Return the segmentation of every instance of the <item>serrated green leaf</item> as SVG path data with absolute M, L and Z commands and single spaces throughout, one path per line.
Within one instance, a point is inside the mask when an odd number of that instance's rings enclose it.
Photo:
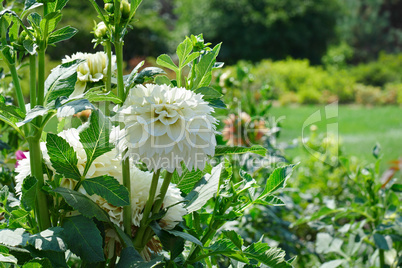
M 222 231 L 223 235 L 225 236 L 232 241 L 232 242 L 240 251 L 242 248 L 243 244 L 243 240 L 239 234 L 232 230 L 228 231 Z
M 212 169 L 211 174 L 206 174 L 204 177 L 197 185 L 188 195 L 186 198 L 188 201 L 186 208 L 189 213 L 196 211 L 203 207 L 209 199 L 211 199 L 216 193 L 218 189 L 219 181 L 222 168 L 223 164 L 222 163 Z
M 225 239 L 220 239 L 207 248 L 207 249 L 211 251 L 209 255 L 216 255 L 221 254 L 245 263 L 249 263 L 248 259 L 244 256 L 240 249 L 238 250 L 235 244 L 229 239 L 223 238 Z
M 182 173 L 180 177 L 177 172 L 176 170 L 174 173 L 172 179 L 172 183 L 175 183 L 177 186 L 181 191 L 183 193 L 187 194 L 191 192 L 197 182 L 202 178 L 205 173 L 204 171 L 198 170 L 189 171 L 187 168 L 184 168 Z
M 140 68 L 144 65 L 145 61 L 141 61 L 140 63 L 135 66 L 129 75 L 124 76 L 125 86 L 126 87 L 128 88 L 132 83 L 133 85 L 134 78 L 135 76 L 138 72 Z
M 40 23 L 42 19 L 40 15 L 38 13 L 34 12 L 34 13 L 29 14 L 27 18 L 28 21 L 33 28 L 41 33 L 40 24 Z
M 185 65 L 185 61 L 190 53 L 192 51 L 193 47 L 191 40 L 187 37 L 186 38 L 183 42 L 178 45 L 176 52 L 177 55 L 179 60 L 179 68 L 183 68 Z
M 90 101 L 86 99 L 78 99 L 80 100 L 75 100 L 67 103 L 63 105 L 57 109 L 57 117 L 60 118 L 73 116 L 73 115 L 85 110 L 94 110 L 95 108 L 92 103 L 88 102 Z
M 215 156 L 219 156 L 231 154 L 239 154 L 252 153 L 264 156 L 266 155 L 267 149 L 262 146 L 258 145 L 255 145 L 251 147 L 230 146 L 216 146 L 215 152 Z
M 40 3 L 39 3 L 35 0 L 26 0 L 24 4 L 23 14 L 22 12 L 21 17 L 25 17 L 23 15 L 28 11 L 35 8 L 40 6 L 44 4 Z
M 18 228 L 14 230 L 6 229 L 0 229 L 0 244 L 8 246 L 16 247 L 17 246 L 25 246 L 29 238 L 29 233 L 25 232 L 26 231 L 22 228 Z
M 199 52 L 195 52 L 193 53 L 188 56 L 183 64 L 183 68 L 185 66 L 196 59 L 200 56 L 200 53 Z
M 292 267 L 292 265 L 288 263 L 285 259 L 286 253 L 282 250 L 278 248 L 270 248 L 266 243 L 258 242 L 253 244 L 246 248 L 243 252 L 248 258 L 254 259 L 268 266 L 268 267 L 277 268 Z
M 48 77 L 45 82 L 45 104 L 48 105 L 59 97 L 63 96 L 68 97 L 73 93 L 77 79 L 77 72 L 76 74 L 77 67 L 85 60 L 79 60 L 77 59 L 60 65 L 53 69 Z
M 88 127 L 79 134 L 81 142 L 85 151 L 87 158 L 87 160 L 83 175 L 85 177 L 93 161 L 98 157 L 112 150 L 112 146 L 109 142 L 109 136 L 111 124 L 109 118 L 105 116 L 97 109 L 92 112 L 90 118 L 90 123 Z
M 101 91 L 93 91 L 89 90 L 85 95 L 85 97 L 88 101 L 93 102 L 109 101 L 115 103 L 115 104 L 119 104 L 122 102 L 121 99 L 112 92 L 109 92 L 105 93 Z
M 36 106 L 36 107 L 29 111 L 26 116 L 24 120 L 21 121 L 16 123 L 17 126 L 20 127 L 30 122 L 36 118 L 40 116 L 43 116 L 49 113 L 51 110 L 47 108 L 40 106 Z
M 178 71 L 178 67 L 174 64 L 173 60 L 166 54 L 161 54 L 157 59 L 156 63 L 161 66 L 165 67 L 172 70 L 176 72 Z
M 27 242 L 38 250 L 44 251 L 48 250 L 50 251 L 63 252 L 67 250 L 66 244 L 63 240 L 62 236 L 63 232 L 63 228 L 59 227 L 52 227 L 30 237 Z
M 29 214 L 30 213 L 23 209 L 16 209 L 12 211 L 11 210 L 11 215 L 9 219 L 9 222 L 8 227 L 12 229 L 22 227 L 27 227 L 27 218 Z
M 99 221 L 110 222 L 109 218 L 107 213 L 102 209 L 94 202 L 86 196 L 76 191 L 71 190 L 66 188 L 59 187 L 53 190 L 53 191 L 61 195 L 69 205 L 82 214 L 90 219 L 94 217 L 98 219 Z
M 66 140 L 62 138 L 55 134 L 49 133 L 48 132 L 46 140 L 46 145 L 51 162 L 54 169 L 59 173 L 63 175 L 67 178 L 75 179 L 79 181 L 81 179 L 81 175 L 79 170 L 77 166 L 78 160 L 76 153 Z
M 278 197 L 272 195 L 268 195 L 264 198 L 255 200 L 254 203 L 256 204 L 260 204 L 265 206 L 269 205 L 276 206 L 284 206 L 285 204 L 283 200 Z
M 22 191 L 21 202 L 26 210 L 31 210 L 35 207 L 36 195 L 36 190 L 37 180 L 34 176 L 30 176 L 26 178 L 23 180 Z
M 25 246 L 27 247 L 25 248 L 29 250 L 31 256 L 35 258 L 48 259 L 51 263 L 51 267 L 63 267 L 68 268 L 65 258 L 65 253 L 63 252 L 49 251 L 38 250 L 34 247 L 30 245 Z M 45 262 L 46 265 L 49 262 Z
M 40 26 L 42 33 L 46 33 L 48 34 L 52 32 L 56 27 L 58 23 L 61 19 L 62 15 L 60 12 L 56 11 L 57 12 L 52 12 L 48 13 L 42 20 L 41 19 Z
M 226 109 L 227 108 L 224 102 L 220 99 L 211 99 L 209 100 L 208 101 L 210 106 L 216 108 L 222 109 Z
M 82 185 L 85 189 L 89 195 L 97 194 L 105 199 L 109 203 L 115 206 L 126 206 L 130 204 L 129 193 L 126 187 L 122 185 L 114 178 L 110 176 L 105 175 L 103 176 L 97 177 L 83 180 Z
M 163 259 L 164 259 L 163 256 L 160 256 L 152 258 L 149 262 L 144 261 L 141 256 L 139 256 L 138 252 L 132 247 L 128 247 L 123 249 L 118 263 L 115 268 L 148 268 L 157 267 L 157 265 L 162 263 Z
M 60 11 L 64 8 L 68 1 L 69 0 L 56 0 L 52 2 L 48 2 L 49 10 L 54 11 Z
M 273 192 L 278 189 L 284 187 L 286 184 L 287 179 L 291 176 L 293 170 L 296 165 L 289 165 L 283 167 L 277 168 L 274 170 L 267 180 L 266 185 L 263 191 L 259 197 L 258 199 L 261 199 L 266 197 L 269 193 Z
M 33 260 L 32 260 L 26 263 L 21 267 L 23 268 L 53 268 L 52 264 L 49 259 L 45 258 L 38 258 Z
M 65 219 L 63 226 L 64 230 L 65 240 L 69 246 L 69 249 L 75 254 L 81 257 L 84 261 L 92 263 L 104 261 L 104 257 L 102 243 L 102 238 L 100 232 L 97 228 L 95 223 L 92 220 L 80 215 L 80 216 L 69 217 Z
M 183 232 L 182 232 L 175 230 L 165 230 L 169 233 L 175 236 L 180 237 L 186 240 L 198 245 L 202 247 L 203 246 L 201 242 L 195 237 L 190 234 Z
M 48 40 L 48 44 L 52 44 L 57 43 L 62 41 L 67 40 L 73 37 L 78 31 L 78 30 L 70 26 L 66 26 L 51 33 Z
M 215 63 L 220 50 L 221 44 L 217 44 L 213 49 L 213 50 L 202 56 L 198 64 L 195 66 L 196 78 L 194 82 L 193 89 L 202 87 L 209 86 L 210 83 L 212 78 L 212 70 Z
M 213 99 L 221 98 L 222 96 L 222 94 L 213 88 L 211 87 L 200 87 L 202 88 L 195 89 L 194 92 L 198 94 L 202 94 L 203 95 L 203 99 L 207 101 Z

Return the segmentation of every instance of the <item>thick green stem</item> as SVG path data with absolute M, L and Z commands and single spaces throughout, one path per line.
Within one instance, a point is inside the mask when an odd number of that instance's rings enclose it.
M 36 105 L 37 96 L 36 79 L 36 55 L 30 55 L 29 60 L 30 60 L 29 63 L 30 69 L 29 67 L 30 73 L 30 106 L 32 110 Z
M 45 75 L 45 49 L 40 49 L 38 52 L 38 74 L 37 101 L 37 105 L 42 105 L 42 107 L 44 103 L 44 99 Z
M 19 80 L 15 64 L 8 64 L 13 81 L 14 86 L 19 108 L 25 113 L 26 113 L 25 104 L 23 95 Z
M 125 233 L 131 237 L 131 222 L 132 218 L 131 203 L 128 205 L 123 207 L 123 224 Z M 128 157 L 122 162 L 123 180 L 123 185 L 128 189 L 129 193 L 130 201 L 131 199 L 131 188 L 130 175 L 130 171 L 129 158 Z
M 109 92 L 111 91 L 111 86 L 112 68 L 112 58 L 111 45 L 110 41 L 106 41 L 105 44 L 105 51 L 107 55 L 108 59 L 107 72 L 106 87 L 106 91 Z
M 179 67 L 179 71 L 178 69 L 176 77 L 177 86 L 180 87 L 181 87 L 181 81 L 182 79 L 181 74 L 181 70 Z
M 160 194 L 159 194 L 157 199 L 155 202 L 152 212 L 154 214 L 158 213 L 162 207 L 163 201 L 166 195 L 166 193 L 170 184 L 173 173 L 171 173 L 167 172 L 160 190 Z
M 118 95 L 122 102 L 123 103 L 125 99 L 125 91 L 123 77 L 123 43 L 119 41 L 119 36 L 116 36 L 117 40 L 114 45 L 115 45 L 116 60 L 117 70 L 117 79 Z M 131 222 L 132 216 L 131 209 L 131 205 L 123 206 L 123 221 L 124 230 L 131 238 Z M 123 185 L 127 188 L 129 192 L 129 196 L 131 196 L 130 173 L 129 159 L 128 157 L 122 162 L 123 180 Z M 127 154 L 126 150 L 123 155 Z M 120 126 L 123 127 L 123 125 Z
M 140 223 L 140 227 L 136 233 L 134 241 L 134 245 L 140 253 L 148 241 L 147 236 L 148 231 L 149 227 L 148 228 L 147 222 L 153 206 L 154 204 L 155 197 L 159 179 L 160 171 L 161 170 L 158 170 L 154 172 L 152 180 L 150 189 L 149 190 L 149 196 L 146 204 L 144 209 L 143 216 Z
M 51 226 L 49 213 L 48 206 L 45 193 L 41 190 L 44 184 L 44 180 L 42 166 L 42 162 L 43 162 L 41 153 L 39 137 L 33 137 L 29 139 L 29 148 L 30 156 L 31 174 L 37 179 L 36 196 L 36 211 L 35 209 L 38 224 L 39 226 L 39 230 L 42 231 L 50 227 Z
M 384 251 L 383 249 L 379 249 L 380 266 L 380 268 L 384 268 L 385 266 L 385 256 Z

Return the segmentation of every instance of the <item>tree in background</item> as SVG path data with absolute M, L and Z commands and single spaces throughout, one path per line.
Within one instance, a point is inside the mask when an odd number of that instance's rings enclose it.
M 222 0 L 218 1 L 208 0 L 201 1 L 191 0 L 176 0 L 176 13 L 179 17 L 177 30 L 185 34 L 189 32 L 205 32 L 205 39 L 215 42 L 221 41 L 225 44 L 222 48 L 221 59 L 228 63 L 234 63 L 240 59 L 258 61 L 263 58 L 270 58 L 276 60 L 285 58 L 289 56 L 296 58 L 307 58 L 314 64 L 320 63 L 322 56 L 326 53 L 329 43 L 336 39 L 336 25 L 337 19 L 341 14 L 341 8 L 338 0 L 318 0 L 314 1 L 298 0 L 256 0 L 252 1 L 244 0 Z

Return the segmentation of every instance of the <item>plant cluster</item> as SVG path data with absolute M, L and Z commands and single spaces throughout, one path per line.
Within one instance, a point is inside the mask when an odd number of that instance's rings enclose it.
M 221 68 L 223 64 L 216 61 L 222 44 L 211 47 L 200 35 L 187 37 L 176 49 L 177 63 L 165 53 L 157 58 L 157 64 L 172 71 L 176 76 L 172 81 L 161 68 L 153 67 L 142 68 L 143 61 L 127 75 L 123 75 L 123 44 L 141 0 L 105 0 L 102 7 L 94 0 L 90 1 L 97 13 L 99 21 L 93 30 L 95 46 L 102 46 L 105 51 L 92 54 L 79 52 L 65 57 L 46 79 L 45 55 L 48 47 L 73 37 L 77 30 L 69 26 L 57 29 L 67 0 L 44 1 L 26 0 L 21 11 L 15 6 L 1 7 L 0 15 L 1 37 L 1 60 L 6 63 L 12 80 L 17 106 L 12 99 L 0 95 L 0 119 L 9 132 L 8 143 L 15 134 L 22 141 L 15 144 L 1 143 L 3 164 L 0 197 L 0 262 L 6 267 L 66 267 L 73 265 L 107 267 L 196 267 L 219 265 L 258 267 L 291 267 L 294 260 L 285 258 L 285 252 L 279 248 L 269 246 L 262 237 L 257 241 L 244 241 L 240 235 L 229 228 L 231 222 L 242 217 L 254 205 L 283 205 L 282 201 L 273 193 L 284 187 L 295 165 L 281 166 L 264 172 L 268 179 L 259 185 L 246 170 L 233 166 L 229 158 L 239 155 L 266 157 L 267 149 L 258 145 L 250 147 L 230 146 L 217 146 L 215 109 L 225 108 L 221 93 L 210 86 L 214 69 Z M 29 60 L 29 101 L 25 103 L 17 68 L 27 56 Z M 28 151 L 16 153 L 18 160 L 14 175 L 10 168 L 10 151 L 28 143 Z

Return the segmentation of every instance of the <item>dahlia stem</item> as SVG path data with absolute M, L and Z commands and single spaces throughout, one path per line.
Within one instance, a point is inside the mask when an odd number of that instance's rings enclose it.
M 125 233 L 131 237 L 131 221 L 132 217 L 131 206 L 131 193 L 130 172 L 129 157 L 123 160 L 122 165 L 123 184 L 127 189 L 129 193 L 129 197 L 130 203 L 129 205 L 123 207 L 123 224 Z M 127 149 L 124 153 L 125 154 L 127 153 Z
M 7 59 L 6 62 L 9 68 L 12 78 L 17 98 L 18 105 L 20 109 L 24 112 L 24 114 L 26 113 L 25 104 L 23 95 L 19 80 L 15 64 L 8 63 Z
M 32 110 L 36 105 L 36 97 L 37 93 L 36 84 L 36 55 L 30 55 L 29 59 L 30 83 L 30 106 Z
M 116 40 L 114 44 L 115 48 L 116 57 L 117 73 L 117 81 L 118 95 L 123 104 L 125 100 L 125 91 L 123 77 L 123 43 L 119 40 L 120 36 L 116 33 Z M 131 238 L 131 221 L 132 217 L 131 208 L 131 204 L 123 207 L 123 221 L 124 230 Z M 131 197 L 130 172 L 129 161 L 128 157 L 122 162 L 123 180 L 123 184 L 129 192 L 129 196 Z M 127 149 L 124 153 L 124 155 L 127 154 Z M 118 32 L 118 29 L 115 31 Z
M 158 213 L 160 210 L 162 206 L 167 191 L 170 184 L 173 173 L 167 172 L 164 179 L 163 183 L 161 187 L 160 193 L 157 198 L 154 205 L 152 212 L 154 214 Z
M 43 49 L 39 49 L 38 54 L 38 82 L 37 101 L 37 105 L 43 105 L 44 103 L 45 80 L 45 52 L 46 48 L 41 48 Z
M 48 207 L 46 196 L 42 189 L 44 184 L 44 180 L 42 166 L 42 156 L 40 146 L 40 135 L 38 136 L 32 137 L 28 140 L 29 146 L 30 157 L 31 173 L 37 180 L 36 195 L 36 205 L 35 212 L 40 231 L 47 229 L 51 226 Z
M 109 41 L 105 41 L 105 49 L 107 56 L 108 60 L 107 71 L 106 88 L 106 91 L 109 92 L 111 91 L 111 85 L 112 67 L 112 57 L 111 46 L 111 42 Z
M 140 223 L 140 227 L 138 230 L 134 239 L 134 244 L 137 250 L 143 251 L 142 250 L 144 246 L 148 241 L 144 239 L 147 232 L 148 225 L 147 224 L 148 219 L 153 206 L 157 189 L 160 172 L 160 168 L 154 172 L 151 184 L 151 186 L 149 190 L 149 196 L 146 204 L 144 209 L 143 216 Z

